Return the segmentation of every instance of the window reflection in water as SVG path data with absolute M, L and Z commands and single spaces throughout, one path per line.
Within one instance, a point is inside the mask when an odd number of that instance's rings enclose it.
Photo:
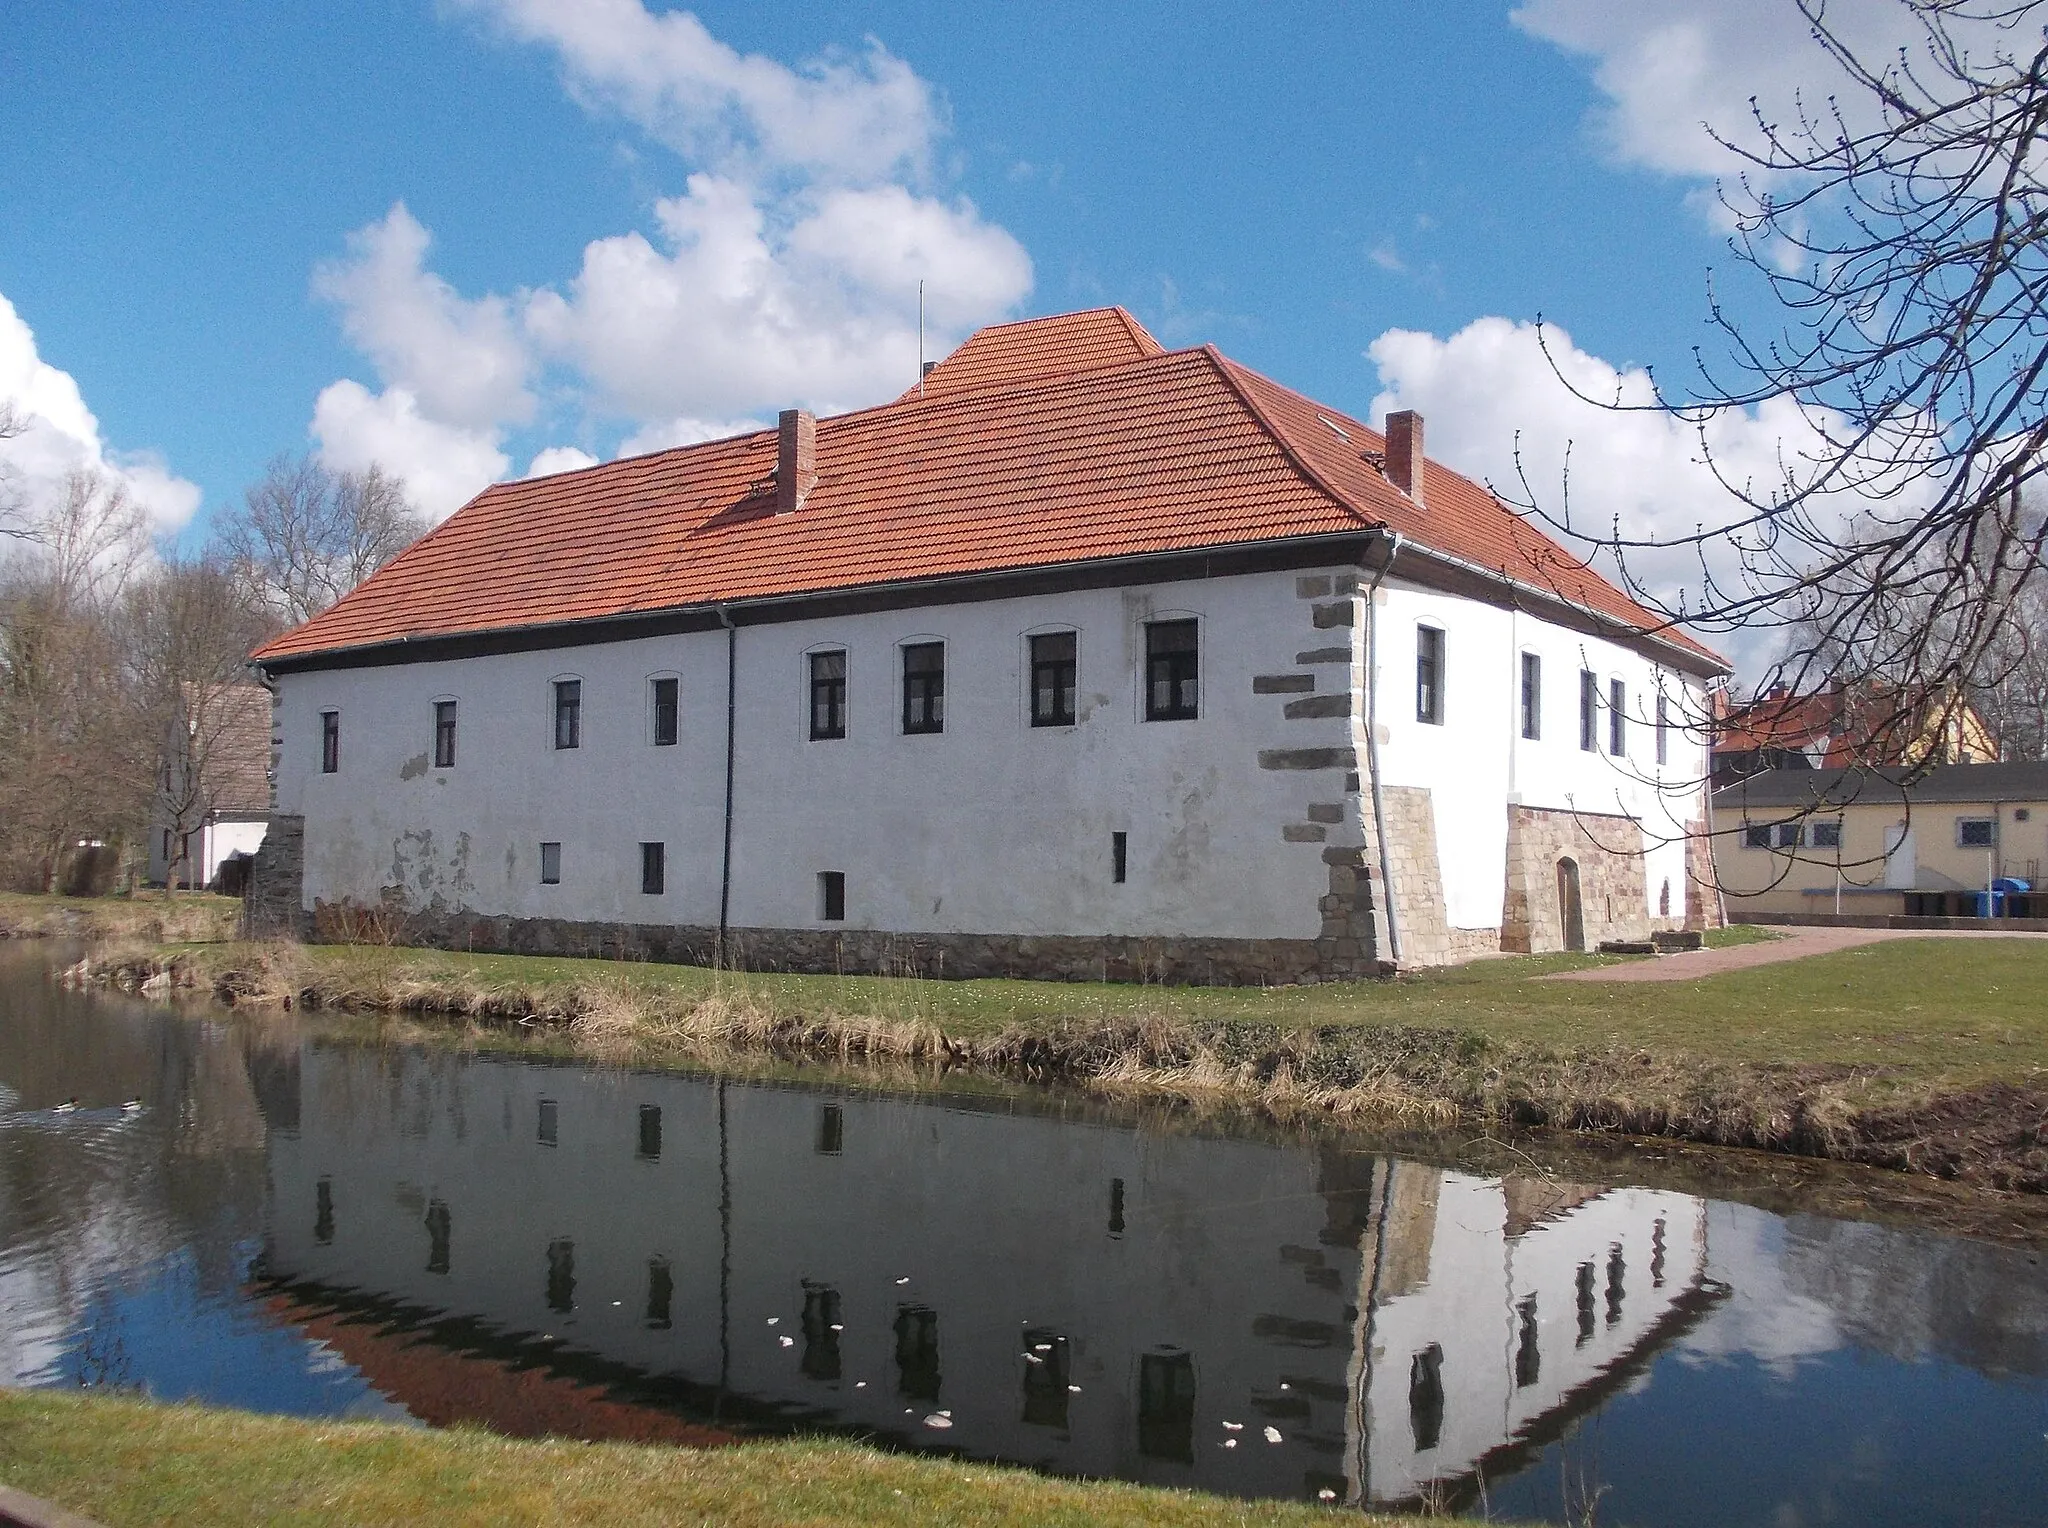
M 1541 1365 L 1540 1343 L 1537 1318 L 1537 1297 L 1531 1293 L 1517 1307 L 1519 1333 L 1515 1359 L 1515 1382 L 1517 1388 L 1525 1388 L 1536 1383 L 1540 1379 Z
M 1607 1267 L 1606 1304 L 1606 1321 L 1608 1325 L 1617 1325 L 1621 1320 L 1624 1297 L 1625 1260 L 1621 1246 L 1617 1243 L 1611 1247 Z
M 657 1257 L 649 1260 L 645 1322 L 650 1329 L 667 1330 L 672 1327 L 673 1275 L 668 1259 Z
M 1022 1419 L 1025 1423 L 1065 1431 L 1068 1427 L 1070 1368 L 1070 1345 L 1066 1337 L 1044 1329 L 1025 1329 L 1023 1336 L 1023 1404 Z
M 538 1101 L 537 1118 L 537 1138 L 539 1145 L 556 1146 L 558 1139 L 558 1106 L 556 1100 L 543 1098 Z
M 836 1105 L 823 1105 L 820 1110 L 817 1127 L 815 1151 L 820 1154 L 835 1155 L 842 1153 L 844 1129 L 843 1107 Z
M 1441 1375 L 1443 1352 L 1440 1344 L 1433 1343 L 1412 1357 L 1409 1386 L 1409 1407 L 1411 1428 L 1417 1453 L 1435 1448 L 1440 1440 L 1445 1409 L 1445 1393 Z
M 1125 1187 L 1123 1178 L 1114 1178 L 1111 1182 L 1108 1228 L 1109 1234 L 1113 1236 L 1121 1236 L 1125 1229 Z
M 331 1179 L 322 1176 L 316 1183 L 316 1208 L 314 1228 L 315 1243 L 322 1246 L 332 1245 L 335 1230 L 332 1185 Z
M 444 1275 L 450 1272 L 451 1215 L 447 1203 L 435 1198 L 427 1205 L 425 1224 L 429 1234 L 429 1254 L 425 1270 L 430 1273 Z
M 547 1252 L 546 1302 L 549 1308 L 559 1313 L 571 1313 L 575 1308 L 574 1242 L 569 1239 L 558 1239 L 550 1242 Z
M 1576 1278 L 1577 1345 L 1582 1346 L 1595 1334 L 1595 1296 L 1596 1278 L 1594 1264 L 1589 1261 L 1578 1266 Z
M 803 1348 L 800 1370 L 811 1379 L 834 1382 L 842 1377 L 839 1336 L 842 1326 L 840 1294 L 831 1287 L 804 1281 L 804 1303 L 801 1321 Z M 934 1347 L 933 1367 L 936 1372 L 936 1355 Z
M 1195 1409 L 1196 1378 L 1191 1354 L 1179 1350 L 1145 1354 L 1141 1357 L 1139 1381 L 1139 1450 L 1148 1457 L 1185 1463 L 1193 1463 L 1193 1425 Z
M 935 1402 L 940 1398 L 941 1380 L 936 1312 L 928 1307 L 904 1306 L 899 1309 L 894 1325 L 899 1394 L 907 1398 Z
M 658 1105 L 641 1104 L 638 1111 L 637 1157 L 642 1160 L 659 1160 L 662 1148 L 662 1111 Z

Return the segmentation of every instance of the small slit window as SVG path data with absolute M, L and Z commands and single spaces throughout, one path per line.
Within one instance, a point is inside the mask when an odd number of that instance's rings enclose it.
M 1597 676 L 1591 670 L 1582 670 L 1580 677 L 1580 748 L 1586 752 L 1598 752 L 1597 714 L 1599 701 Z
M 677 744 L 679 733 L 679 680 L 673 677 L 657 677 L 651 681 L 652 721 L 652 742 L 654 746 L 673 746 Z
M 843 921 L 845 917 L 845 877 L 843 872 L 835 871 L 818 872 L 817 881 L 817 894 L 818 916 L 821 921 Z
M 1031 721 L 1033 726 L 1072 726 L 1076 716 L 1077 635 L 1073 632 L 1058 632 L 1034 636 L 1030 640 L 1031 674 Z
M 814 740 L 840 739 L 846 736 L 847 655 L 844 650 L 813 653 L 809 659 L 809 737 Z
M 901 649 L 903 669 L 903 706 L 902 729 L 905 734 L 935 734 L 944 731 L 945 649 L 943 642 L 908 644 Z
M 553 885 L 561 883 L 561 873 L 562 846 L 560 842 L 541 842 L 540 847 L 540 883 L 544 885 Z
M 1626 685 L 1621 679 L 1610 680 L 1609 691 L 1609 753 L 1617 758 L 1626 754 Z
M 1112 879 L 1114 883 L 1121 884 L 1127 880 L 1127 833 L 1122 831 L 1112 832 L 1111 857 Z
M 1199 625 L 1194 619 L 1152 622 L 1146 626 L 1147 675 L 1145 716 L 1148 721 L 1196 718 L 1198 714 Z
M 1520 736 L 1526 740 L 1541 740 L 1541 657 L 1533 653 L 1522 653 L 1521 658 L 1520 706 L 1521 710 Z
M 456 759 L 456 739 L 457 703 L 452 700 L 434 702 L 434 762 L 436 768 L 446 769 L 454 767 Z
M 1416 631 L 1416 718 L 1419 723 L 1441 725 L 1444 719 L 1444 680 L 1445 644 L 1443 630 L 1428 626 L 1417 626 Z
M 665 842 L 643 842 L 640 846 L 641 872 L 641 892 L 645 895 L 662 895 L 665 890 Z
M 580 748 L 581 680 L 558 680 L 553 684 L 554 706 L 554 748 L 560 751 Z
M 321 773 L 332 774 L 338 772 L 340 715 L 338 711 L 330 710 L 321 712 Z
M 1660 765 L 1669 764 L 1669 701 L 1667 695 L 1660 690 L 1655 701 L 1655 760 Z

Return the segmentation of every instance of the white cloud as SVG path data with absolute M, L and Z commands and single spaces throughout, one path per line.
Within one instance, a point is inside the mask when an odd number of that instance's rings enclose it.
M 702 417 L 802 402 L 823 409 L 877 402 L 907 388 L 917 375 L 917 281 L 925 280 L 931 354 L 942 354 L 966 327 L 1006 314 L 1030 288 L 1029 258 L 1008 234 L 982 222 L 965 202 L 948 206 L 894 187 L 829 192 L 783 232 L 748 186 L 702 173 L 689 178 L 687 194 L 658 204 L 663 250 L 636 232 L 592 242 L 566 296 L 550 291 L 535 294 L 526 313 L 530 329 L 545 349 L 579 369 L 615 408 L 643 421 L 681 414 Z
M 352 379 L 341 379 L 324 388 L 316 401 L 312 428 L 320 460 L 332 470 L 361 472 L 376 464 L 405 481 L 410 498 L 432 521 L 440 521 L 508 471 L 510 460 L 499 447 L 498 431 L 461 428 L 424 414 L 414 394 L 396 385 L 376 394 Z
M 617 453 L 621 457 L 640 455 L 749 433 L 767 427 L 762 421 L 747 419 L 721 421 L 679 416 L 668 420 L 647 425 L 623 440 Z
M 1587 399 L 1648 403 L 1652 392 L 1646 372 L 1622 368 L 1576 347 L 1562 330 L 1487 316 L 1444 339 L 1418 331 L 1388 330 L 1366 352 L 1379 371 L 1382 390 L 1372 404 L 1375 419 L 1391 409 L 1412 408 L 1425 415 L 1428 454 L 1493 487 L 1511 501 L 1533 500 L 1554 517 L 1569 509 L 1572 526 L 1592 536 L 1610 535 L 1617 522 L 1629 539 L 1667 541 L 1744 518 L 1747 512 L 1720 479 L 1724 478 L 1765 498 L 1782 479 L 1781 464 L 1814 447 L 1817 437 L 1796 407 L 1776 401 L 1756 410 L 1724 409 L 1701 431 L 1659 410 L 1611 410 Z M 1690 591 L 1696 608 L 1701 577 L 1699 554 L 1688 547 L 1630 553 L 1629 574 L 1672 606 Z M 1757 662 L 1774 634 L 1708 633 L 1710 640 L 1744 662 Z M 1723 580 L 1740 580 L 1741 553 L 1725 536 L 1706 544 L 1707 565 Z
M 40 358 L 34 333 L 5 296 L 0 294 L 0 398 L 28 420 L 25 432 L 0 444 L 0 473 L 7 494 L 22 499 L 30 510 L 54 498 L 68 473 L 77 470 L 100 470 L 123 483 L 159 533 L 174 532 L 188 522 L 200 506 L 200 487 L 174 473 L 155 452 L 115 452 L 108 447 L 74 377 Z
M 1019 243 L 966 202 L 925 186 L 933 149 L 946 128 L 931 87 L 879 44 L 790 66 L 729 48 L 687 12 L 653 13 L 639 0 L 456 0 L 514 39 L 554 49 L 572 95 L 591 110 L 617 111 L 692 163 L 683 193 L 656 202 L 652 227 L 590 240 L 573 277 L 510 295 L 464 296 L 426 264 L 431 235 L 403 205 L 349 236 L 347 256 L 319 267 L 314 289 L 339 307 L 345 335 L 375 365 L 383 391 L 342 379 L 321 394 L 313 427 L 323 459 L 342 467 L 379 463 L 405 478 L 422 507 L 441 516 L 509 467 L 508 442 L 548 407 L 577 414 L 573 435 L 588 436 L 595 418 L 619 421 L 627 455 L 750 429 L 745 416 L 799 404 L 824 412 L 886 401 L 916 381 L 921 289 L 929 355 L 942 354 L 974 327 L 1011 316 L 1032 285 L 1031 261 Z M 529 471 L 560 470 L 573 459 L 541 440 Z
M 565 446 L 554 446 L 545 449 L 535 455 L 523 477 L 531 479 L 581 469 L 598 464 L 598 458 L 578 448 Z
M 920 172 L 943 125 L 931 89 L 910 67 L 873 41 L 862 54 L 816 57 L 795 70 L 760 54 L 742 54 L 720 41 L 689 11 L 651 12 L 638 0 L 457 0 L 467 8 L 486 13 L 514 38 L 555 48 L 571 90 L 586 106 L 614 108 L 685 158 L 730 168 L 746 163 L 833 177 L 875 180 L 903 171 Z
M 1853 85 L 1814 37 L 1806 20 L 1789 0 L 1526 0 L 1510 19 L 1528 33 L 1592 60 L 1594 79 L 1607 101 L 1594 118 L 1595 131 L 1617 159 L 1682 176 L 1709 179 L 1737 174 L 1744 166 L 1707 131 L 1753 149 L 1761 142 L 1750 103 L 1753 96 L 1766 121 L 1785 129 L 1797 126 L 1802 102 L 1808 113 L 1825 113 L 1834 95 L 1852 123 L 1874 119 L 1875 106 L 1865 89 Z M 1900 0 L 1830 0 L 1824 15 L 1831 29 L 1859 58 L 1877 65 L 1897 57 L 1900 49 L 1924 58 L 1924 31 Z M 2027 34 L 1968 18 L 1950 18 L 1951 34 L 1975 50 L 2007 47 Z
M 444 280 L 423 267 L 431 236 L 400 201 L 383 220 L 349 234 L 349 258 L 319 265 L 314 275 L 314 291 L 341 308 L 343 333 L 374 362 L 387 381 L 411 394 L 427 414 L 450 424 L 472 429 L 525 421 L 532 416 L 535 400 L 526 386 L 531 363 L 508 302 L 496 295 L 467 301 Z

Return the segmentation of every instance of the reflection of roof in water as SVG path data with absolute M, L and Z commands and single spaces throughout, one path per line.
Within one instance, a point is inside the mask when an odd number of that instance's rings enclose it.
M 638 1371 L 571 1352 L 551 1352 L 547 1343 L 502 1337 L 477 1324 L 409 1312 L 393 1304 L 312 1286 L 258 1286 L 272 1315 L 328 1346 L 355 1367 L 376 1390 L 433 1426 L 481 1425 L 503 1436 L 713 1446 L 740 1441 L 736 1432 L 692 1421 L 679 1414 L 691 1398 L 676 1396 L 666 1406 L 654 1398 L 630 1393 L 650 1384 Z

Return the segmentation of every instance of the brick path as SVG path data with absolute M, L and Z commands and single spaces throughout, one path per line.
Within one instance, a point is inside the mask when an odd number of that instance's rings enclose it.
M 1785 929 L 1781 938 L 1742 945 L 1642 958 L 1624 965 L 1548 974 L 1535 980 L 1618 982 L 1681 981 L 1824 954 L 1886 940 L 1903 939 L 2048 939 L 2048 933 L 1991 929 L 1947 930 L 1885 929 L 1835 927 Z

